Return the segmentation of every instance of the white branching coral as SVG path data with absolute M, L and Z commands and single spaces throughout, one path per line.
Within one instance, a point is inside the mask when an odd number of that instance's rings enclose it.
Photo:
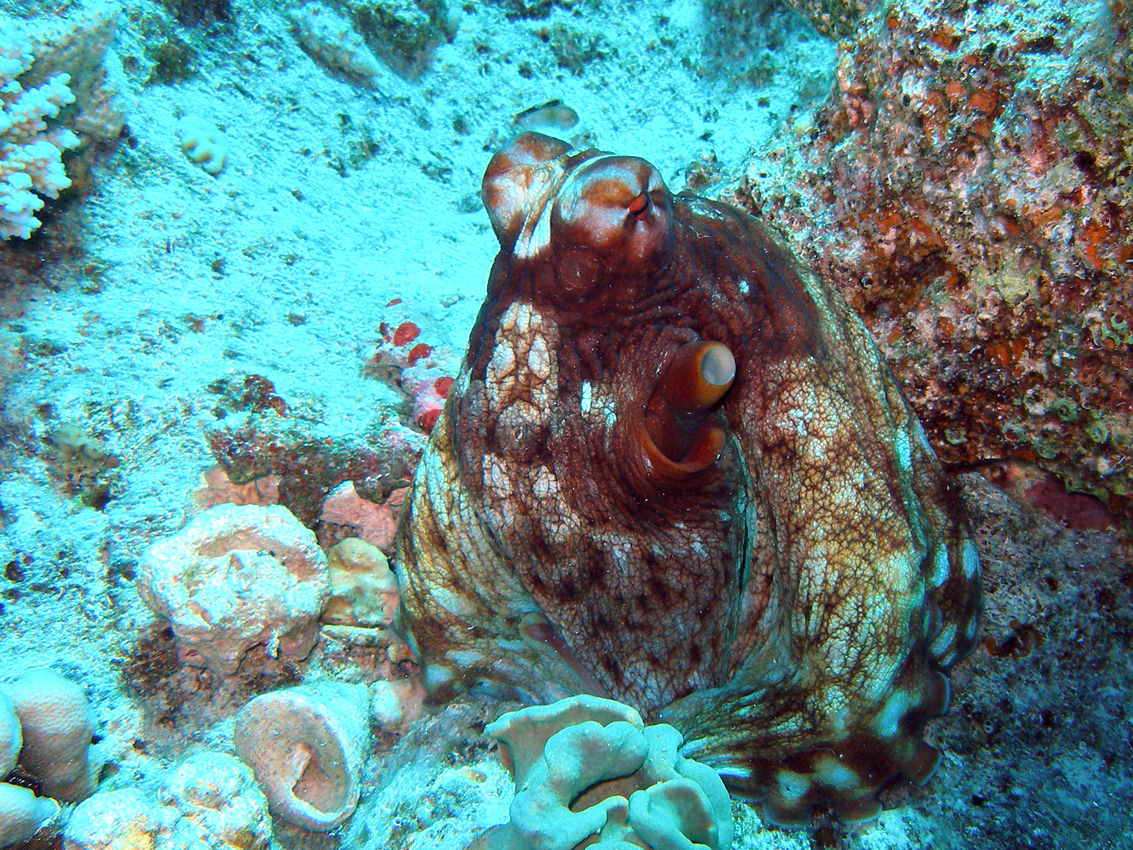
M 13 236 L 25 239 L 41 224 L 34 214 L 44 206 L 43 197 L 54 198 L 70 184 L 61 160 L 62 151 L 79 146 L 80 139 L 68 128 L 48 128 L 47 120 L 57 116 L 60 109 L 75 100 L 69 87 L 70 77 L 65 73 L 55 74 L 39 85 L 24 89 L 18 78 L 29 69 L 34 59 L 30 40 L 10 24 L 0 20 L 0 241 Z

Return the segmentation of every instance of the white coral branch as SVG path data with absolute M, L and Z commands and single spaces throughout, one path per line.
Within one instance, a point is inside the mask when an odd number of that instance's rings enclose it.
M 43 196 L 53 198 L 70 185 L 61 160 L 62 151 L 78 146 L 79 138 L 68 129 L 49 130 L 48 120 L 57 116 L 61 108 L 75 101 L 66 72 L 54 75 L 40 85 L 25 89 L 17 78 L 30 67 L 34 57 L 28 39 L 8 26 L 0 25 L 0 241 L 13 236 L 25 239 L 41 224 L 35 215 L 44 205 Z

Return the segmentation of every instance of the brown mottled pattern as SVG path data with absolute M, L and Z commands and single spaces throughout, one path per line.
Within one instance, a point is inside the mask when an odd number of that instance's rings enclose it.
M 978 560 L 949 484 L 863 326 L 842 300 L 797 264 L 778 237 L 742 212 L 695 197 L 670 197 L 655 171 L 641 160 L 574 152 L 531 133 L 496 156 L 485 178 L 485 194 L 501 246 L 463 369 L 422 461 L 397 542 L 403 627 L 410 633 L 435 695 L 482 686 L 542 702 L 585 690 L 611 696 L 672 723 L 686 733 L 686 754 L 715 765 L 735 791 L 762 799 L 773 819 L 795 821 L 822 803 L 849 820 L 872 814 L 876 790 L 898 771 L 923 781 L 935 756 L 919 739 L 925 720 L 946 707 L 945 670 L 974 645 L 979 607 Z M 649 459 L 641 419 L 676 349 L 697 339 L 722 343 L 734 354 L 737 376 L 712 416 L 727 425 L 728 438 L 715 463 L 664 475 Z

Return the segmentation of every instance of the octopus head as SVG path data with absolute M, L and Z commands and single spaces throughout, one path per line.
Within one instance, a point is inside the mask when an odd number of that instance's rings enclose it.
M 566 142 L 529 132 L 492 157 L 483 181 L 482 196 L 501 247 L 518 260 L 533 260 L 553 270 L 552 274 L 537 276 L 535 296 L 560 304 L 602 309 L 638 303 L 671 264 L 675 243 L 673 209 L 668 189 L 656 168 L 641 158 L 607 154 L 593 150 L 572 153 Z

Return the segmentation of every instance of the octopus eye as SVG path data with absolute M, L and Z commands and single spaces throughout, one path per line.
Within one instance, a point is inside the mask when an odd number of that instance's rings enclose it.
M 644 220 L 648 214 L 651 204 L 650 198 L 648 192 L 643 192 L 632 199 L 628 207 L 630 214 L 639 221 Z
M 655 168 L 643 159 L 632 157 L 597 155 L 579 165 L 558 190 L 552 210 L 549 231 L 551 245 L 558 259 L 560 283 L 577 296 L 630 283 L 632 290 L 623 292 L 629 300 L 647 289 L 667 265 L 675 240 L 672 205 L 663 180 Z
M 552 180 L 558 172 L 557 159 L 570 151 L 570 145 L 563 141 L 536 133 L 527 133 L 494 155 L 483 177 L 481 196 L 500 244 L 506 249 L 511 248 L 526 219 L 543 208 L 547 202 Z

